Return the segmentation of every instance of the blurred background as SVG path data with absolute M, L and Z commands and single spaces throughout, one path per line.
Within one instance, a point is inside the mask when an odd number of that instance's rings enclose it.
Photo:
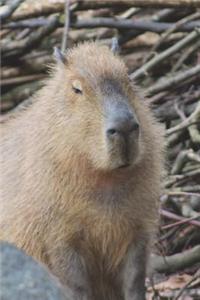
M 123 58 L 129 69 L 130 78 L 134 80 L 146 94 L 146 101 L 150 103 L 155 115 L 165 125 L 167 149 L 166 154 L 167 162 L 166 166 L 167 174 L 163 183 L 163 193 L 160 199 L 160 221 L 159 228 L 150 262 L 152 268 L 146 280 L 147 290 L 147 299 L 200 299 L 200 144 L 200 0 L 113 0 L 109 1 L 79 0 L 66 1 L 62 0 L 14 0 L 10 1 L 0 0 L 1 40 L 1 118 L 2 122 L 22 105 L 28 105 L 33 94 L 43 86 L 43 80 L 48 74 L 48 65 L 53 62 L 53 49 L 55 45 L 65 51 L 78 43 L 89 40 L 96 40 L 111 47 L 113 36 L 118 44 L 119 55 Z

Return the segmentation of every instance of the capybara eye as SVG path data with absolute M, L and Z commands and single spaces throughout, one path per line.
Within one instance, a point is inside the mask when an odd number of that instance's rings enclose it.
M 75 93 L 78 94 L 82 94 L 83 93 L 82 88 L 81 82 L 77 80 L 76 80 L 72 83 L 72 87 Z
M 77 94 L 82 94 L 82 91 L 79 89 L 73 87 L 74 92 Z

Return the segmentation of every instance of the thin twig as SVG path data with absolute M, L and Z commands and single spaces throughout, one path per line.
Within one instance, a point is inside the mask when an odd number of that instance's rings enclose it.
M 26 0 L 14 0 L 10 1 L 10 4 L 5 6 L 1 8 L 0 15 L 0 23 L 1 23 L 5 22 L 7 18 L 11 16 L 16 9 L 18 8 L 21 3 L 25 1 Z
M 146 92 L 147 95 L 152 96 L 160 92 L 172 89 L 181 84 L 185 81 L 192 78 L 194 76 L 196 76 L 200 74 L 200 65 L 197 65 L 189 69 L 184 72 L 181 72 L 174 76 L 169 78 L 167 76 L 167 78 L 165 77 L 160 79 L 159 82 L 148 88 Z
M 64 53 L 67 47 L 67 41 L 68 35 L 70 24 L 70 0 L 65 0 L 65 21 L 63 33 L 62 42 L 61 51 Z
M 149 20 L 127 20 L 125 19 L 121 20 L 112 18 L 98 17 L 100 18 L 86 19 L 80 19 L 76 21 L 71 24 L 72 28 L 80 29 L 85 28 L 97 28 L 104 27 L 122 29 L 133 29 L 142 31 L 146 31 L 146 30 L 158 33 L 161 33 L 166 30 L 170 28 L 174 24 L 172 23 L 160 22 L 156 22 Z M 193 30 L 198 27 L 200 27 L 200 22 L 198 21 L 194 21 L 187 24 L 181 26 L 181 31 L 187 32 Z
M 181 220 L 171 224 L 165 225 L 160 228 L 164 229 L 162 230 L 167 229 L 178 226 L 178 225 L 182 225 L 188 223 L 190 222 L 188 221 L 194 220 L 200 217 L 200 213 L 198 216 L 195 216 L 190 218 L 186 218 L 183 220 Z M 200 223 L 199 221 L 199 225 L 200 227 Z
M 164 256 L 164 257 L 156 255 L 152 257 L 150 262 L 153 267 L 153 270 L 157 272 L 168 273 L 172 273 L 179 270 L 182 270 L 195 264 L 200 262 L 200 245 L 199 245 L 182 253 L 175 254 L 170 256 Z
M 155 8 L 183 8 L 190 7 L 188 8 L 196 7 L 200 7 L 200 0 L 164 0 L 166 1 L 160 0 L 108 0 L 82 0 L 80 1 L 74 0 L 74 3 L 78 3 L 77 4 L 76 10 L 84 9 L 82 10 L 89 9 L 96 9 L 108 7 L 118 6 L 124 8 L 134 7 Z
M 28 52 L 30 49 L 35 48 L 41 43 L 44 37 L 51 33 L 57 28 L 58 22 L 58 17 L 54 15 L 50 17 L 49 16 L 49 21 L 48 25 L 41 28 L 38 31 L 34 32 L 28 37 L 22 41 L 20 43 L 18 42 L 12 42 L 16 44 L 15 45 L 18 43 L 20 44 L 18 46 L 9 52 L 8 51 L 10 45 L 8 43 L 8 47 L 3 47 L 2 52 L 2 54 L 5 53 L 5 58 L 15 57 L 21 55 L 21 56 Z
M 170 28 L 162 34 L 160 40 L 155 44 L 151 50 L 150 54 L 146 57 L 145 62 L 147 62 L 151 57 L 155 55 L 155 52 L 161 45 L 173 32 L 177 30 L 183 25 L 198 18 L 200 18 L 200 12 L 196 12 L 192 14 L 183 18 L 175 23 L 176 24 L 173 24 L 171 28 Z
M 156 56 L 149 61 L 140 68 L 130 75 L 130 78 L 135 80 L 149 74 L 147 72 L 157 65 L 162 61 L 185 47 L 190 43 L 195 40 L 200 36 L 200 30 L 194 30 L 194 31 L 180 41 L 175 44 L 166 50 Z
M 170 135 L 180 130 L 180 129 L 184 129 L 188 127 L 191 123 L 196 122 L 199 120 L 199 124 L 200 122 L 200 103 L 199 103 L 196 108 L 195 110 L 189 117 L 179 124 L 167 130 L 167 135 Z M 199 70 L 200 73 L 200 65 L 198 66 L 197 66 Z
M 173 72 L 177 71 L 190 56 L 199 49 L 200 49 L 200 38 L 198 41 L 194 41 L 194 44 L 183 52 L 183 53 L 180 57 L 175 64 L 172 69 L 172 73 Z
M 174 220 L 187 222 L 192 225 L 200 227 L 200 222 L 195 220 L 190 220 L 188 217 L 187 219 L 183 217 L 177 215 L 173 213 L 163 209 L 160 209 L 160 213 L 161 215 L 170 219 L 173 219 Z

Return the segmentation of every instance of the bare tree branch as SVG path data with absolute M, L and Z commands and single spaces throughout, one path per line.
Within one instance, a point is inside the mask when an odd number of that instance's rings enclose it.
M 194 247 L 193 248 L 182 253 L 171 255 L 173 256 L 158 256 L 154 255 L 151 259 L 151 264 L 154 272 L 155 271 L 165 273 L 172 273 L 183 269 L 193 265 L 197 263 L 200 263 L 200 247 L 199 245 Z
M 0 23 L 3 23 L 7 18 L 11 16 L 13 12 L 17 9 L 22 2 L 24 2 L 24 0 L 12 0 L 8 5 L 1 7 L 0 14 Z
M 70 23 L 70 8 L 69 10 L 70 4 L 70 0 L 65 0 L 65 22 L 64 26 L 62 42 L 61 51 L 64 53 L 66 49 L 67 45 L 68 31 L 69 31 Z
M 110 1 L 104 0 L 77 0 L 79 1 L 74 0 L 73 2 L 78 4 L 77 5 L 76 9 L 78 10 L 83 9 L 92 9 L 96 8 L 96 9 L 100 8 L 109 7 L 113 7 L 114 5 L 126 8 L 129 8 L 134 6 L 136 7 L 140 7 L 161 8 L 170 8 L 179 7 L 177 8 L 184 7 L 200 7 L 200 0 L 164 0 L 166 1 L 160 0 L 108 0 Z
M 149 74 L 147 72 L 149 71 L 156 65 L 173 54 L 177 52 L 185 47 L 192 41 L 196 40 L 200 35 L 200 30 L 195 30 L 189 34 L 183 39 L 164 51 L 157 55 L 145 64 L 140 68 L 130 75 L 130 78 L 133 79 L 137 79 Z

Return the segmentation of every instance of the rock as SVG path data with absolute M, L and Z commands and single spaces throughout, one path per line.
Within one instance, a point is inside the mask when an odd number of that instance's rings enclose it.
M 31 257 L 27 255 L 22 251 L 10 244 L 5 242 L 0 242 L 0 263 L 1 267 L 0 278 L 0 299 L 3 300 L 72 300 L 72 298 L 67 296 L 67 293 L 55 277 L 50 273 L 46 267 L 41 264 L 37 262 Z

